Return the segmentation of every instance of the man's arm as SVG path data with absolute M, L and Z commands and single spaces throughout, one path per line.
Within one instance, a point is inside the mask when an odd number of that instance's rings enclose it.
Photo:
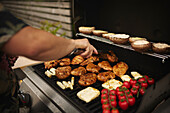
M 45 61 L 47 60 L 58 59 L 65 56 L 70 53 L 73 49 L 78 48 L 84 49 L 87 50 L 83 53 L 81 55 L 85 57 L 89 57 L 93 52 L 94 51 L 97 55 L 97 50 L 89 43 L 87 39 L 78 39 L 80 40 L 67 39 L 60 37 L 58 37 L 52 34 L 45 31 L 30 27 L 31 26 L 28 26 L 22 29 L 13 36 L 4 46 L 2 50 L 6 53 L 12 55 L 20 56 L 24 56 L 34 60 L 40 60 Z

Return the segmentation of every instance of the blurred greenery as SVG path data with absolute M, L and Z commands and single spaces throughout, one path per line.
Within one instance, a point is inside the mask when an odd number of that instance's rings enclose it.
M 52 23 L 51 23 L 46 20 L 47 21 L 42 21 L 40 22 L 42 26 L 39 28 L 41 29 L 51 33 L 55 35 L 57 34 L 58 30 L 62 28 L 62 26 L 60 22 Z M 64 33 L 60 34 L 61 38 L 62 37 L 66 35 L 65 31 Z

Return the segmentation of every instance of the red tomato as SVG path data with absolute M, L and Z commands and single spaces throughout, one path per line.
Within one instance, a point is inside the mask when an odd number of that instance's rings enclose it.
M 130 92 L 126 92 L 127 97 L 132 96 L 134 95 L 129 91 Z
M 116 100 L 116 95 L 111 95 L 109 96 L 110 100 L 112 99 Z
M 124 110 L 126 110 L 128 107 L 128 102 L 125 100 L 120 100 L 119 103 L 120 108 Z
M 145 89 L 146 88 L 142 87 L 139 92 L 140 92 L 141 95 L 144 95 L 145 91 Z
M 154 83 L 154 79 L 153 78 L 149 78 L 147 81 L 149 85 L 155 84 Z
M 138 82 L 143 83 L 141 82 L 146 81 L 144 77 L 143 78 L 139 78 L 138 81 Z
M 123 84 L 125 86 L 129 89 L 130 87 L 130 83 L 128 81 L 124 81 Z
M 117 96 L 121 95 L 119 94 L 124 94 L 124 92 L 122 91 L 117 91 Z
M 128 100 L 129 104 L 129 106 L 133 106 L 134 105 L 136 100 L 133 96 L 129 96 Z
M 144 80 L 141 84 L 141 87 L 143 87 L 147 88 L 148 86 L 147 82 L 145 81 Z
M 119 113 L 119 110 L 117 109 L 113 109 L 112 108 L 111 113 Z
M 102 99 L 101 97 L 101 102 L 102 104 L 108 102 L 109 102 L 108 98 L 104 97 Z
M 107 109 L 103 109 L 103 112 L 101 113 L 110 113 L 110 109 L 109 108 Z
M 112 107 L 116 107 L 117 105 L 117 104 L 116 100 L 112 99 L 111 98 L 110 103 Z
M 132 87 L 131 90 L 130 90 L 133 95 L 137 95 L 138 91 L 138 89 L 134 87 Z
M 110 90 L 109 95 L 113 95 L 116 94 L 116 90 Z
M 133 77 L 130 81 L 131 86 L 134 84 L 138 83 L 137 82 Z
M 144 76 L 145 80 L 148 80 L 150 78 L 146 75 Z
M 124 89 L 125 94 L 126 93 L 129 92 L 129 89 Z
M 120 89 L 120 87 L 118 87 L 117 86 L 116 91 L 119 91 Z
M 101 98 L 106 97 L 104 98 L 108 98 L 108 94 L 101 94 Z
M 118 97 L 119 100 L 126 99 L 126 96 L 124 94 L 120 94 Z
M 108 102 L 106 102 L 102 104 L 102 108 L 103 110 L 109 108 L 110 110 L 110 106 Z
M 102 89 L 101 93 L 104 94 L 108 94 L 108 89 Z
M 141 88 L 139 87 L 141 86 L 137 83 L 135 84 L 134 84 L 131 86 L 137 89 Z

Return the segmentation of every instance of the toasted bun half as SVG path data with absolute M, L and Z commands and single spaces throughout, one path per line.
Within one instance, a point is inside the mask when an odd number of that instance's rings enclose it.
M 136 41 L 132 43 L 131 42 L 131 47 L 136 51 L 143 52 L 144 51 L 148 51 L 151 47 L 151 43 L 149 41 L 143 40 L 139 40 L 137 41 Z
M 165 43 L 153 43 L 152 46 L 152 50 L 157 53 L 170 53 L 170 45 L 169 45 Z
M 93 30 L 93 34 L 97 36 L 102 36 L 102 34 L 107 34 L 108 32 L 107 31 L 99 30 Z
M 128 41 L 130 36 L 125 34 L 117 34 L 115 35 L 110 35 L 109 38 L 111 41 L 117 44 L 126 44 Z
M 134 41 L 141 40 L 148 40 L 146 38 L 136 37 L 130 37 L 129 40 L 130 43 L 133 43 Z
M 92 34 L 92 33 L 95 28 L 96 27 L 79 27 L 79 32 L 81 33 L 88 34 Z

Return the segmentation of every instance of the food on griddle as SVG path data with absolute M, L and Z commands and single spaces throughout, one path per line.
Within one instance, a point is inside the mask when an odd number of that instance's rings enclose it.
M 128 83 L 131 79 L 132 78 L 128 75 L 122 75 L 119 77 L 123 80 L 121 81 L 128 81 Z
M 71 71 L 71 67 L 70 66 L 67 66 L 63 67 L 59 67 L 55 70 L 57 78 L 60 79 L 64 79 L 68 77 L 69 75 L 70 77 Z
M 118 57 L 114 54 L 114 52 L 110 50 L 109 52 L 108 50 L 109 54 L 107 54 L 107 57 L 110 62 L 117 62 L 118 61 Z
M 78 55 L 74 57 L 71 62 L 72 65 L 77 65 L 83 62 L 84 60 L 84 58 L 82 56 Z
M 74 69 L 71 71 L 71 74 L 75 76 L 79 76 L 83 75 L 87 72 L 85 68 L 83 67 L 79 67 Z
M 108 33 L 106 34 L 102 34 L 102 37 L 108 39 L 109 39 L 110 35 L 116 35 L 113 33 Z
M 109 71 L 105 72 L 102 72 L 97 75 L 97 79 L 100 81 L 105 82 L 111 79 L 114 79 L 115 78 L 115 74 L 113 72 Z
M 88 87 L 78 92 L 77 95 L 79 98 L 87 103 L 93 100 L 99 96 L 100 95 L 100 91 L 97 89 L 92 87 Z
M 132 43 L 131 44 L 132 48 L 136 51 L 140 52 L 147 51 L 151 48 L 151 43 L 149 41 L 145 40 L 140 40 L 136 41 Z
M 130 43 L 132 43 L 138 40 L 148 40 L 146 38 L 136 37 L 130 37 L 129 40 Z
M 63 85 L 64 84 L 59 81 L 56 82 L 56 83 L 60 88 L 65 89 L 67 88 Z
M 78 82 L 81 86 L 89 86 L 95 83 L 97 79 L 97 77 L 95 73 L 87 73 L 84 75 L 80 76 L 80 78 Z
M 92 31 L 96 28 L 94 27 L 85 27 L 81 26 L 83 27 L 79 27 L 79 32 L 81 33 L 88 34 L 92 34 Z
M 52 75 L 56 75 L 55 72 L 56 69 L 55 68 L 51 68 L 50 71 L 52 74 Z
M 103 62 L 99 62 L 98 65 L 99 67 L 104 69 L 105 70 L 112 71 L 113 68 L 112 67 L 108 61 L 101 61 Z
M 138 80 L 137 79 L 144 77 L 142 75 L 135 71 L 132 71 L 131 74 L 134 78 L 134 79 Z
M 69 66 L 71 62 L 70 58 L 64 58 L 58 61 L 60 66 Z
M 45 69 L 49 69 L 58 65 L 58 60 L 50 60 L 52 61 L 48 61 L 44 62 Z
M 130 36 L 125 34 L 117 34 L 115 35 L 110 35 L 109 38 L 111 41 L 117 44 L 126 44 L 128 41 Z
M 170 51 L 170 45 L 169 45 L 165 43 L 153 43 L 152 46 L 152 50 L 157 53 L 169 53 Z
M 74 79 L 74 77 L 72 77 L 71 80 L 71 81 L 61 81 L 63 82 L 57 81 L 56 84 L 63 89 L 70 88 L 72 91 L 73 89 L 74 81 L 72 81 L 72 79 Z
M 115 89 L 118 87 L 122 86 L 124 84 L 118 80 L 114 79 L 111 79 L 106 82 L 102 84 L 102 88 L 103 87 L 110 90 Z
M 99 57 L 97 56 L 91 56 L 88 58 L 79 65 L 84 66 L 90 63 L 96 62 L 99 61 Z
M 120 77 L 120 76 L 125 74 L 128 69 L 128 65 L 127 64 L 123 62 L 121 62 L 117 63 L 117 64 L 113 66 L 113 71 L 116 75 Z
M 45 73 L 45 75 L 49 77 L 50 79 L 52 76 L 52 72 L 48 70 L 46 70 Z
M 102 36 L 102 34 L 107 34 L 108 32 L 107 31 L 99 30 L 94 30 L 92 31 L 94 35 L 98 36 Z
M 93 73 L 99 73 L 99 72 L 101 68 L 99 66 L 92 63 L 90 63 L 86 66 L 86 70 Z

